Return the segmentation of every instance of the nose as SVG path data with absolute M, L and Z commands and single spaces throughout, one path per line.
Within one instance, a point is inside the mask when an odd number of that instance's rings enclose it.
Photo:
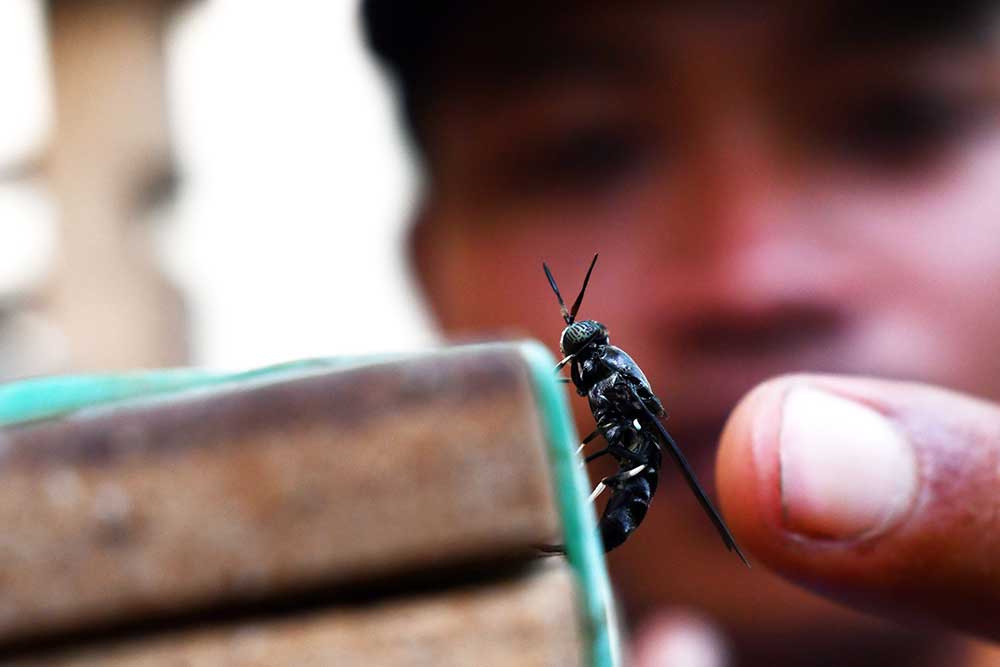
M 765 133 L 748 122 L 734 122 L 729 127 L 717 129 L 705 139 L 704 146 L 692 160 L 689 176 L 683 195 L 680 243 L 684 263 L 695 267 L 702 278 L 711 277 L 722 286 L 741 286 L 750 292 L 770 286 L 785 284 L 792 269 L 799 268 L 806 247 L 795 224 L 801 213 L 796 204 L 794 177 Z
M 822 212 L 810 207 L 800 174 L 762 127 L 745 122 L 730 125 L 725 131 L 717 129 L 692 161 L 675 215 L 682 219 L 664 222 L 671 230 L 669 261 L 661 263 L 665 306 L 680 335 L 687 333 L 693 345 L 702 346 L 712 341 L 729 346 L 736 341 L 759 348 L 768 341 L 785 340 L 788 332 L 831 331 L 843 292 L 843 256 L 837 243 L 829 243 L 828 229 L 820 234 Z

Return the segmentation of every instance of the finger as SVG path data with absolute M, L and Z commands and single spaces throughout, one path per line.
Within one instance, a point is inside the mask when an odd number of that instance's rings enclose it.
M 729 663 L 727 647 L 721 634 L 714 626 L 693 615 L 683 614 L 664 614 L 653 618 L 645 623 L 636 634 L 632 664 L 638 667 L 724 667 Z
M 723 434 L 717 465 L 718 489 L 724 512 L 736 536 L 758 559 L 787 577 L 855 607 L 911 619 L 929 619 L 993 639 L 1000 639 L 1000 407 L 979 400 L 929 386 L 833 376 L 789 376 L 767 382 L 750 393 L 733 412 Z

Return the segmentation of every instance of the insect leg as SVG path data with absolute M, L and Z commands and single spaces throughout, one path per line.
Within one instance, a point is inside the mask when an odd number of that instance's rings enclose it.
M 596 486 L 589 499 L 592 503 L 603 491 L 609 487 L 632 478 L 642 473 L 647 468 L 646 464 L 643 464 L 604 479 Z
M 584 438 L 577 450 L 577 455 L 581 454 L 587 444 L 596 438 L 600 433 L 600 429 L 596 429 Z
M 566 357 L 559 362 L 555 368 L 554 372 L 558 373 L 564 366 L 575 358 L 575 354 L 571 354 Z
M 606 479 L 609 482 L 619 482 L 628 480 L 643 472 L 647 467 L 645 463 L 643 463 L 623 472 L 619 473 L 614 476 Z
M 594 460 L 611 452 L 611 447 L 607 447 L 589 455 L 584 459 L 584 463 L 589 463 Z
M 595 487 L 589 498 L 588 502 L 592 503 L 600 496 L 607 487 L 603 481 Z

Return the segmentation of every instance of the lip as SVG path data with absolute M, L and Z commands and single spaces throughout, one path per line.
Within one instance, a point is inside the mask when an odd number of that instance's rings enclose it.
M 664 368 L 661 372 L 663 378 L 673 378 L 672 387 L 660 389 L 668 394 L 677 394 L 681 402 L 687 402 L 682 396 L 687 394 L 698 398 L 691 407 L 700 412 L 699 406 L 704 406 L 711 413 L 716 413 L 724 406 L 732 407 L 740 397 L 761 382 L 775 376 L 798 372 L 825 373 L 838 373 L 851 372 L 856 365 L 849 362 L 849 355 L 841 353 L 843 347 L 826 345 L 806 349 L 776 350 L 771 353 L 735 355 L 702 355 L 692 360 L 683 360 L 671 368 Z

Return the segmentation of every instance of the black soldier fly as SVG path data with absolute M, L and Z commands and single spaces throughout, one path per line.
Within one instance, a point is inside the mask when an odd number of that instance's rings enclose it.
M 715 526 L 727 548 L 735 552 L 749 568 L 749 563 L 739 548 L 724 521 L 698 482 L 690 465 L 659 419 L 665 416 L 664 408 L 637 364 L 621 349 L 610 344 L 607 327 L 596 320 L 575 320 L 598 257 L 595 253 L 578 296 L 568 311 L 552 274 L 543 261 L 543 268 L 550 285 L 558 300 L 566 326 L 561 334 L 560 348 L 564 357 L 555 368 L 557 373 L 569 363 L 571 377 L 562 381 L 573 383 L 579 396 L 587 396 L 597 428 L 584 439 L 578 452 L 598 436 L 603 436 L 608 446 L 584 458 L 586 464 L 608 454 L 619 463 L 619 472 L 600 481 L 590 497 L 592 503 L 606 488 L 612 491 L 599 523 L 599 530 L 606 552 L 620 546 L 643 520 L 657 487 L 663 446 L 679 467 L 686 482 Z

